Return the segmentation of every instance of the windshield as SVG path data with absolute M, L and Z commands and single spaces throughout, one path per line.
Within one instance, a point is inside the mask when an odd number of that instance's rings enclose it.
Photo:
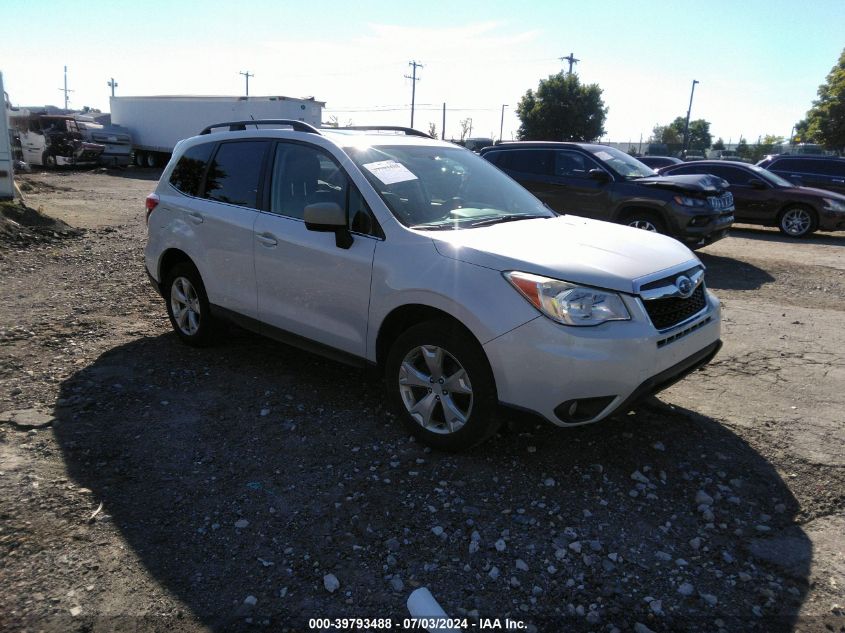
M 658 176 L 656 172 L 635 158 L 614 148 L 608 147 L 601 147 L 595 150 L 591 150 L 592 154 L 601 160 L 626 179 L 631 179 Z
M 778 187 L 794 187 L 794 185 L 788 181 L 774 173 L 766 169 L 753 165 L 748 165 L 749 168 L 762 179 Z
M 487 161 L 464 149 L 421 145 L 403 145 L 399 146 L 374 146 L 346 147 L 346 151 L 400 222 L 415 229 L 434 230 L 462 229 L 502 222 L 541 217 L 555 217 L 553 213 L 531 194 Z

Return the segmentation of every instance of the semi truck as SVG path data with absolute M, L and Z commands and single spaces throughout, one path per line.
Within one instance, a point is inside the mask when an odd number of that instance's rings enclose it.
M 323 103 L 311 97 L 302 99 L 280 96 L 252 96 L 246 97 L 216 96 L 115 96 L 110 98 L 111 123 L 127 130 L 131 136 L 135 164 L 139 166 L 154 167 L 166 164 L 175 146 L 180 140 L 197 135 L 207 126 L 223 122 L 257 119 L 290 119 L 303 121 L 317 127 L 321 125 Z

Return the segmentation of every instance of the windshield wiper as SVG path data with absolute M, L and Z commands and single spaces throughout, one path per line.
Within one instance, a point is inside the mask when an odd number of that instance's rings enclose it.
M 482 219 L 471 223 L 470 228 L 481 226 L 487 226 L 505 222 L 534 219 L 547 218 L 554 217 L 550 215 L 530 214 L 510 214 Z

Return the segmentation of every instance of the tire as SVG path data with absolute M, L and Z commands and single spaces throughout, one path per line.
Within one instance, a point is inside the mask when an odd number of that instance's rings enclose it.
M 146 164 L 146 157 L 145 153 L 136 151 L 134 155 L 134 161 L 136 166 L 140 167 L 144 167 Z
M 644 211 L 633 211 L 626 214 L 622 223 L 628 226 L 662 234 L 666 234 L 666 230 L 665 225 L 661 218 L 652 212 Z
M 52 170 L 57 168 L 57 161 L 55 156 L 45 152 L 42 156 L 42 165 L 46 168 Z
M 495 381 L 485 354 L 471 334 L 455 323 L 445 319 L 425 322 L 413 326 L 400 335 L 394 343 L 387 358 L 385 378 L 388 397 L 398 412 L 407 430 L 423 443 L 435 448 L 450 451 L 465 450 L 482 442 L 493 434 L 499 427 Z
M 786 208 L 781 211 L 778 217 L 778 227 L 781 232 L 788 237 L 799 238 L 804 237 L 816 231 L 818 224 L 818 220 L 814 211 L 806 207 L 794 205 Z
M 148 152 L 145 157 L 145 165 L 150 168 L 158 167 L 158 158 L 155 152 Z
M 197 269 L 191 263 L 181 263 L 176 265 L 167 273 L 164 288 L 164 293 L 168 316 L 174 331 L 184 343 L 192 346 L 201 347 L 209 345 L 214 339 L 215 326 L 204 285 Z

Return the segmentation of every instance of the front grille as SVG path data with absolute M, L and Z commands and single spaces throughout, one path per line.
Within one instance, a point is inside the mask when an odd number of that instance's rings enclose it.
M 659 330 L 664 330 L 684 321 L 704 309 L 706 305 L 706 300 L 704 284 L 700 284 L 689 298 L 670 297 L 643 301 L 646 310 L 655 328 Z
M 720 196 L 712 196 L 708 197 L 708 201 L 709 201 L 712 209 L 719 211 L 731 208 L 734 204 L 732 193 L 726 192 Z

